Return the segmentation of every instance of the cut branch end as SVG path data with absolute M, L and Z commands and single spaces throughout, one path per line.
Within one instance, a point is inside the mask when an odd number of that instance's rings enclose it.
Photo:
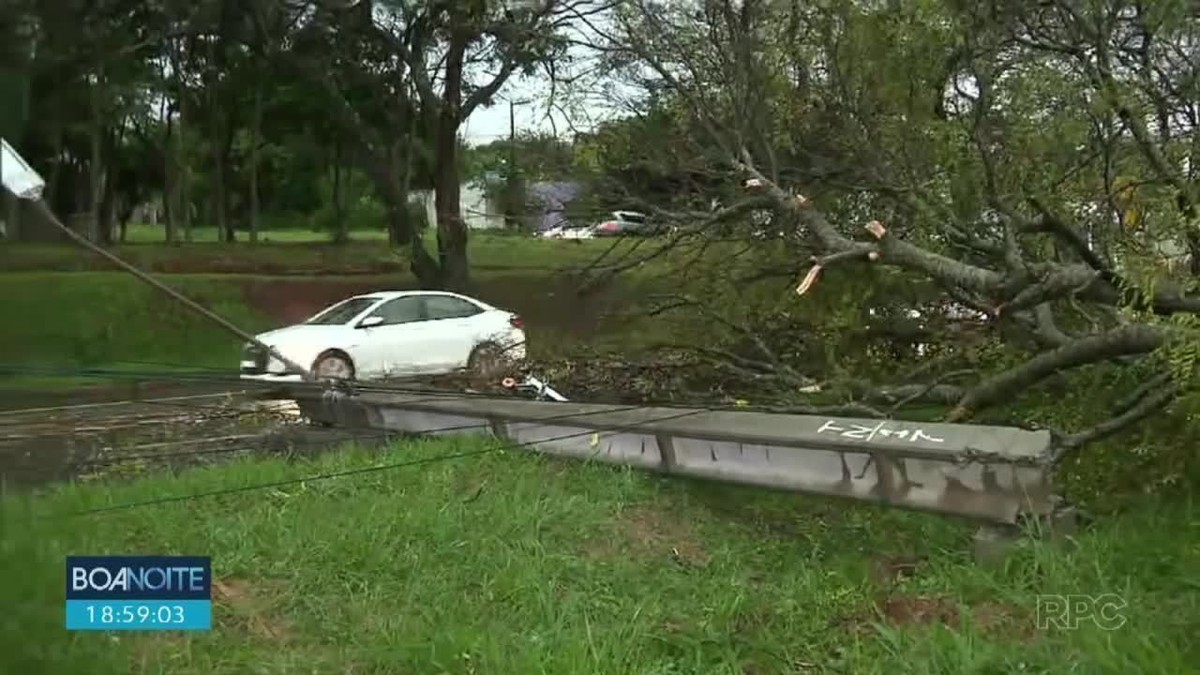
M 819 278 L 823 268 L 819 263 L 810 268 L 810 269 L 796 289 L 797 296 L 803 296 L 809 291 Z

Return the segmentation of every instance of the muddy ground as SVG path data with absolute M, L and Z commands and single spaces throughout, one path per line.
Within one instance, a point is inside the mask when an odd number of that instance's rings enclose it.
M 60 480 L 89 480 L 139 476 L 148 472 L 214 463 L 254 454 L 308 454 L 347 443 L 375 445 L 388 441 L 388 436 L 380 431 L 314 428 L 301 418 L 292 404 L 236 393 L 226 393 L 154 398 L 144 400 L 80 404 L 0 411 L 0 483 L 5 489 L 24 490 Z

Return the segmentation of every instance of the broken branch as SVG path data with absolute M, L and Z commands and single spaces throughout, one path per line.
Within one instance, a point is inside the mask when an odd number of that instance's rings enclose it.
M 1135 404 L 1120 414 L 1083 431 L 1060 438 L 1051 456 L 1051 464 L 1058 463 L 1068 454 L 1088 444 L 1108 437 L 1126 429 L 1165 407 L 1180 393 L 1178 386 L 1173 383 L 1169 383 L 1155 392 L 1145 395 Z
M 1148 353 L 1165 344 L 1168 335 L 1162 330 L 1148 325 L 1131 325 L 1112 330 L 1106 333 L 1083 337 L 1056 349 L 1039 354 L 1020 366 L 990 378 L 967 393 L 947 416 L 946 422 L 961 422 L 973 416 L 975 412 L 1014 394 L 1019 390 L 1036 384 L 1047 377 L 1057 372 L 1122 356 Z

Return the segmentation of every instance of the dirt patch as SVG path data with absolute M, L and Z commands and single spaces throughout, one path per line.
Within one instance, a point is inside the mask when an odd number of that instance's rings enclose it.
M 392 286 L 378 278 L 360 279 L 331 279 L 311 278 L 289 279 L 284 278 L 270 279 L 259 279 L 237 280 L 247 305 L 256 312 L 268 317 L 282 325 L 300 322 L 312 316 L 324 308 L 354 295 L 383 290 L 402 290 L 409 286 L 399 284 Z
M 882 556 L 871 561 L 870 568 L 870 577 L 875 584 L 885 587 L 889 587 L 899 583 L 911 577 L 918 569 L 922 560 L 915 556 Z
M 711 559 L 689 524 L 669 515 L 647 507 L 635 507 L 621 512 L 601 535 L 589 543 L 586 552 L 589 557 L 604 559 L 633 556 L 642 557 L 668 557 L 686 566 L 706 566 Z
M 953 599 L 943 596 L 891 594 L 877 600 L 872 612 L 846 617 L 837 622 L 844 630 L 861 635 L 871 634 L 879 624 L 899 628 L 924 627 L 941 625 L 954 630 L 962 630 L 968 622 L 990 637 L 1025 640 L 1033 637 L 1034 622 L 1027 612 L 1016 606 L 996 601 L 986 601 L 964 609 Z
M 251 582 L 234 578 L 213 581 L 214 618 L 217 623 L 229 625 L 235 629 L 249 634 L 258 639 L 273 641 L 287 641 L 291 633 L 290 627 L 287 623 L 272 616 L 275 600 L 274 587 L 281 586 L 280 582 Z
M 1024 641 L 1033 639 L 1036 633 L 1036 618 L 1027 611 L 1014 605 L 997 601 L 987 601 L 972 607 L 972 618 L 976 626 L 986 634 L 1007 636 L 1014 639 Z
M 899 627 L 908 626 L 920 626 L 938 624 L 949 626 L 957 626 L 960 622 L 959 610 L 955 603 L 946 598 L 922 596 L 899 596 L 886 598 L 877 608 L 886 623 Z

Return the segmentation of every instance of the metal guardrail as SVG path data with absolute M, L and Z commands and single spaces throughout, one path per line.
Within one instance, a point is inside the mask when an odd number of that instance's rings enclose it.
M 490 434 L 542 453 L 614 463 L 670 474 L 859 500 L 965 517 L 999 525 L 1015 525 L 1025 516 L 1051 516 L 1056 506 L 1048 459 L 1051 446 L 1050 433 L 1003 427 L 871 420 L 738 411 L 546 402 L 470 396 L 324 391 L 302 386 L 288 389 L 304 415 L 317 422 L 414 434 Z

